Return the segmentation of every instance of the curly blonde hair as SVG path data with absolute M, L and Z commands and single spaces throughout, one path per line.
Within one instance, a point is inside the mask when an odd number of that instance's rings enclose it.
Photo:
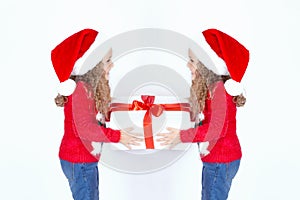
M 195 119 L 197 114 L 203 111 L 205 105 L 205 101 L 207 97 L 207 93 L 208 87 L 207 89 L 206 81 L 203 79 L 198 70 L 196 70 L 195 74 L 195 78 L 196 79 L 192 80 L 192 84 L 190 90 L 190 97 L 189 99 L 191 107 L 192 113 L 192 119 Z
M 211 70 L 206 67 L 199 59 L 198 62 L 196 66 L 195 77 L 195 78 L 196 79 L 192 80 L 192 83 L 190 91 L 190 101 L 193 118 L 197 116 L 196 115 L 204 110 L 205 102 L 208 97 L 208 92 L 213 93 L 213 89 L 214 83 L 218 82 L 216 81 L 221 81 L 225 82 L 226 80 L 230 79 L 230 76 L 224 75 L 219 75 L 215 73 Z M 244 106 L 245 102 L 246 102 L 246 98 L 245 98 L 242 93 L 241 95 L 235 96 L 233 97 L 233 101 L 236 105 L 237 107 Z
M 92 92 L 94 95 L 93 97 L 95 101 L 96 106 L 95 104 L 97 110 L 101 113 L 108 117 L 110 103 L 111 101 L 109 82 L 108 81 L 105 77 L 104 65 L 102 61 L 100 61 L 95 67 L 84 74 L 82 75 L 71 76 L 70 79 L 73 79 L 75 82 L 82 81 L 88 84 L 90 86 L 88 87 L 87 88 L 88 92 Z M 57 106 L 63 107 L 67 101 L 68 97 L 58 94 L 55 99 L 55 102 Z

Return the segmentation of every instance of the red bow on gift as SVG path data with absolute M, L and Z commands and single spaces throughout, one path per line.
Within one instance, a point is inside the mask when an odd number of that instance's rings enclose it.
M 132 106 L 132 110 L 147 110 L 147 111 L 144 116 L 143 123 L 144 135 L 146 147 L 148 149 L 154 149 L 154 144 L 152 126 L 152 119 L 151 115 L 155 115 L 153 116 L 158 117 L 162 114 L 163 110 L 163 108 L 162 106 L 158 104 L 154 104 L 155 97 L 153 96 L 142 95 L 142 101 L 144 102 L 140 102 L 136 100 L 133 101 Z
M 154 144 L 152 126 L 152 114 L 156 117 L 158 117 L 162 114 L 164 110 L 169 111 L 185 111 L 190 112 L 189 104 L 187 103 L 162 104 L 154 104 L 155 96 L 143 95 L 141 97 L 143 102 L 142 102 L 135 100 L 131 104 L 117 103 L 112 103 L 111 106 L 111 112 L 118 111 L 131 111 L 146 110 L 143 121 L 144 136 L 145 140 L 146 149 L 154 149 Z

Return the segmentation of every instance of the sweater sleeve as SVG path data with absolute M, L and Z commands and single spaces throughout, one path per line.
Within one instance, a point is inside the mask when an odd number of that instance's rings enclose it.
M 202 142 L 216 140 L 220 138 L 225 136 L 228 123 L 228 114 L 227 109 L 228 107 L 226 93 L 223 83 L 218 82 L 215 87 L 214 93 L 210 99 L 206 100 L 205 104 L 205 108 L 203 112 L 205 117 L 202 125 L 196 128 L 192 128 L 185 130 L 180 130 L 180 137 L 182 142 Z
M 119 142 L 120 138 L 120 130 L 115 130 L 98 125 L 96 118 L 95 107 L 95 103 L 93 98 L 89 96 L 88 92 L 83 82 L 78 82 L 75 90 L 72 96 L 72 102 L 74 126 L 76 127 L 77 133 L 80 138 L 91 141 L 100 142 Z

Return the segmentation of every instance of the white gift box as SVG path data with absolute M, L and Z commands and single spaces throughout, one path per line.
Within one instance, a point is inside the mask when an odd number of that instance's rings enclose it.
M 194 123 L 190 119 L 190 112 L 178 110 L 176 111 L 170 111 L 164 110 L 161 115 L 157 117 L 153 115 L 151 116 L 152 120 L 152 132 L 154 144 L 154 149 L 169 149 L 169 146 L 163 145 L 159 142 L 155 141 L 161 136 L 157 136 L 158 133 L 168 134 L 169 131 L 165 128 L 170 127 L 176 128 L 181 130 L 188 129 L 194 127 Z M 120 130 L 128 128 L 134 128 L 130 133 L 140 138 L 144 139 L 143 120 L 147 110 L 131 110 L 129 111 L 115 111 L 111 113 L 111 117 L 109 122 L 107 123 L 107 127 Z M 188 104 L 188 99 L 180 99 L 176 97 L 170 96 L 155 96 L 154 105 L 163 104 L 171 104 L 184 103 Z M 113 99 L 112 104 L 116 103 L 127 104 L 129 105 L 135 100 L 142 102 L 141 96 L 134 96 L 130 97 L 117 98 Z M 111 144 L 112 148 L 118 150 L 129 150 L 125 146 L 119 143 L 114 143 L 116 144 Z M 187 148 L 189 144 L 181 143 L 172 148 L 174 150 L 183 150 Z M 133 150 L 142 149 L 146 149 L 145 142 L 141 142 L 139 146 L 131 146 Z

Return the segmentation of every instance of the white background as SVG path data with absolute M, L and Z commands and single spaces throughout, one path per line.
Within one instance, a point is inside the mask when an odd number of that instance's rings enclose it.
M 57 78 L 51 65 L 50 54 L 51 49 L 67 36 L 84 28 L 89 27 L 98 30 L 103 41 L 119 33 L 138 28 L 165 28 L 184 34 L 197 42 L 201 37 L 202 30 L 209 28 L 217 28 L 233 36 L 247 47 L 251 54 L 250 63 L 243 80 L 247 90 L 247 102 L 245 107 L 238 111 L 238 132 L 243 150 L 243 156 L 240 169 L 233 183 L 229 199 L 236 200 L 297 199 L 299 195 L 298 190 L 298 181 L 300 177 L 299 144 L 299 91 L 298 87 L 300 31 L 299 25 L 300 13 L 300 4 L 295 0 L 281 0 L 249 1 L 235 0 L 223 1 L 169 0 L 161 1 L 157 0 L 147 1 L 132 0 L 126 1 L 109 0 L 101 1 L 65 1 L 61 0 L 43 1 L 32 0 L 26 1 L 9 0 L 0 2 L 0 19 L 1 29 L 0 36 L 1 95 L 1 129 L 0 152 L 1 156 L 0 173 L 0 199 L 26 199 L 30 200 L 45 199 L 71 199 L 69 190 L 60 168 L 57 154 L 63 130 L 63 111 L 55 106 L 53 99 L 56 95 Z M 113 189 L 114 193 L 118 191 L 117 187 Z

